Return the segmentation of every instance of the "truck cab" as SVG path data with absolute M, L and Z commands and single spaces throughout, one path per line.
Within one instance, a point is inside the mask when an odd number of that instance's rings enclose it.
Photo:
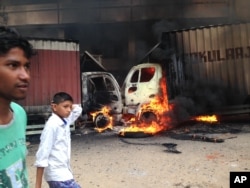
M 110 113 L 114 117 L 114 121 L 117 122 L 121 119 L 122 108 L 123 106 L 122 101 L 119 84 L 118 84 L 116 80 L 112 74 L 107 72 L 83 72 L 82 75 L 82 101 L 83 109 L 87 115 L 89 115 L 94 112 L 99 111 L 105 106 L 109 106 Z
M 144 63 L 135 66 L 131 68 L 125 79 L 121 89 L 121 92 L 124 106 L 123 113 L 126 114 L 132 114 L 136 115 L 141 105 L 146 104 L 144 103 L 149 103 L 152 99 L 160 94 L 160 81 L 162 77 L 163 73 L 162 72 L 162 68 L 159 64 L 151 63 Z

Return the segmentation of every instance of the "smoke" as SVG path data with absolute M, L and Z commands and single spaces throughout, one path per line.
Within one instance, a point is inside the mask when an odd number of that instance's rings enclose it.
M 190 118 L 191 114 L 194 113 L 195 109 L 195 105 L 193 100 L 190 98 L 189 98 L 182 96 L 177 96 L 171 103 L 173 106 L 173 112 L 172 110 L 173 115 L 171 117 L 178 122 L 181 122 L 186 120 Z
M 186 81 L 182 88 L 181 93 L 174 98 L 171 102 L 173 105 L 173 112 L 178 121 L 183 121 L 188 119 L 192 116 L 212 114 L 220 112 L 221 108 L 227 106 L 232 105 L 238 102 L 237 100 L 240 98 L 237 93 L 232 91 L 225 87 L 219 82 L 214 82 L 202 80 L 194 79 L 192 80 Z
M 155 23 L 152 28 L 152 31 L 154 35 L 158 40 L 159 42 L 161 39 L 162 33 L 165 32 L 171 31 L 177 29 L 178 29 L 178 23 L 173 21 L 166 20 L 162 20 L 160 21 Z
M 147 52 L 149 47 L 147 43 L 143 40 L 139 40 L 141 41 L 136 41 L 136 45 L 137 49 L 135 53 L 136 59 L 138 61 L 140 61 L 142 58 L 143 60 L 143 58 Z

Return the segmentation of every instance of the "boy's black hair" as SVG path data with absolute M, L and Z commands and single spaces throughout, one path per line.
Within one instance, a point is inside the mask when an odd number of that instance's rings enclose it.
M 35 50 L 34 50 L 32 45 L 28 42 L 28 40 L 21 36 L 15 29 L 6 27 L 4 26 L 0 26 L 0 56 L 4 55 L 4 54 L 8 53 L 9 50 L 15 47 L 17 47 L 21 48 L 24 52 L 26 57 L 29 59 L 34 55 L 36 54 Z
M 53 98 L 52 103 L 57 104 L 58 104 L 65 101 L 71 101 L 73 104 L 73 98 L 67 93 L 63 92 L 59 92 L 55 94 Z

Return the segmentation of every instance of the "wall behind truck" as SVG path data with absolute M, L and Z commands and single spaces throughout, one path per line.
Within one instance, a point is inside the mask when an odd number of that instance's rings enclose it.
M 75 104 L 81 104 L 80 83 L 80 64 L 79 43 L 76 41 L 59 40 L 49 39 L 30 39 L 29 41 L 37 51 L 37 55 L 34 56 L 31 60 L 31 81 L 28 94 L 26 99 L 19 102 L 26 108 L 28 115 L 35 115 L 39 116 L 48 113 L 50 103 L 52 98 L 55 93 L 61 91 L 68 92 L 73 98 Z
M 170 84 L 174 88 L 177 90 L 188 80 L 210 83 L 218 83 L 219 87 L 213 90 L 214 93 L 223 88 L 227 89 L 228 94 L 232 94 L 233 98 L 230 102 L 235 104 L 244 103 L 245 98 L 250 95 L 250 23 L 238 23 L 240 24 L 223 25 L 211 26 L 181 30 L 163 33 L 162 36 L 161 46 L 164 46 L 161 50 L 165 53 L 171 54 L 171 68 L 175 75 Z M 194 90 L 198 90 L 198 88 L 193 88 Z

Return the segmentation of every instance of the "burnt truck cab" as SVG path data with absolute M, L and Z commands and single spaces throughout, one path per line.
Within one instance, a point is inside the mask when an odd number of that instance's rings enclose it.
M 160 81 L 163 75 L 162 69 L 161 65 L 154 63 L 143 63 L 132 67 L 126 77 L 122 86 L 121 91 L 124 106 L 123 109 L 123 114 L 132 114 L 136 116 L 137 116 L 141 106 L 142 105 L 150 102 L 154 97 L 159 96 L 161 90 L 160 89 Z
M 83 72 L 82 75 L 82 102 L 83 110 L 89 117 L 91 113 L 99 111 L 105 106 L 108 106 L 111 114 L 115 122 L 119 122 L 121 118 L 122 110 L 123 106 L 121 96 L 120 89 L 119 85 L 114 77 L 111 73 L 105 72 Z M 95 117 L 98 118 L 102 118 L 99 116 Z

